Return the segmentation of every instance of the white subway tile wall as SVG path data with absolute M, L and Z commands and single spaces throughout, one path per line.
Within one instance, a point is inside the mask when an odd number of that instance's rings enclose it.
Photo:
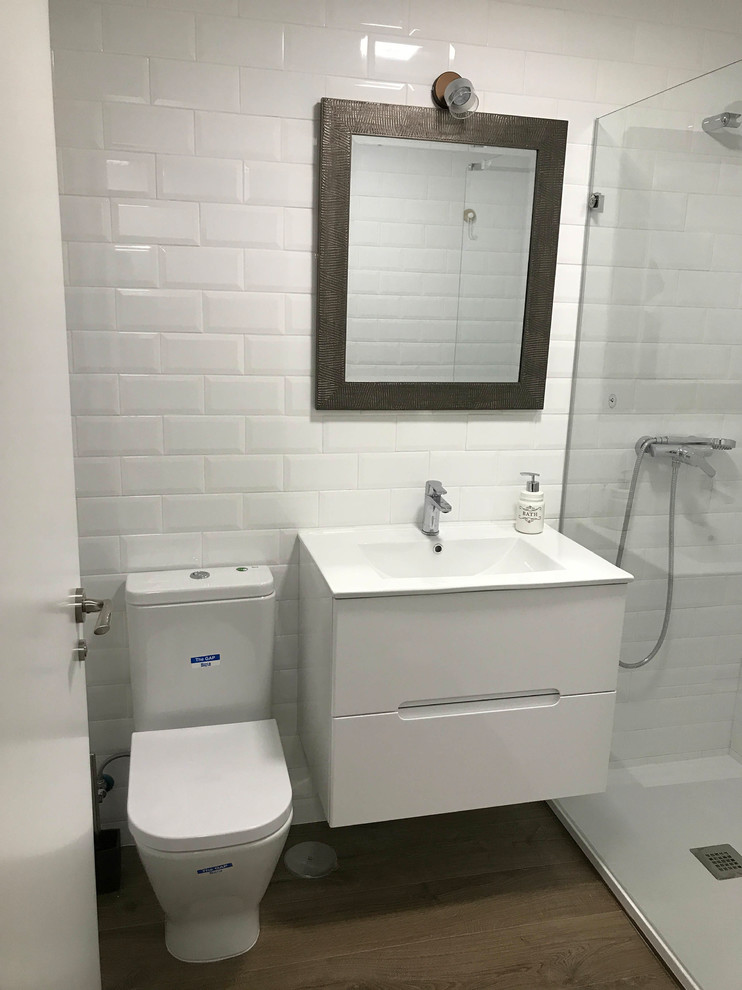
M 131 727 L 122 585 L 128 571 L 261 561 L 272 566 L 281 585 L 274 707 L 296 781 L 306 776 L 296 732 L 296 528 L 303 526 L 415 520 L 425 479 L 440 471 L 459 519 L 510 518 L 522 469 L 543 472 L 550 521 L 558 512 L 580 276 L 580 254 L 594 116 L 720 64 L 742 49 L 742 10 L 725 4 L 718 12 L 654 0 L 619 8 L 605 0 L 521 3 L 479 1 L 460 7 L 429 0 L 157 0 L 118 3 L 51 0 L 61 191 L 68 265 L 68 293 L 83 571 L 89 592 L 115 596 L 113 634 L 93 642 L 90 663 L 92 745 L 101 756 L 128 746 Z M 428 106 L 432 78 L 450 67 L 474 79 L 485 111 L 559 117 L 569 120 L 563 223 L 546 406 L 542 414 L 317 414 L 311 404 L 317 103 L 326 96 Z M 699 293 L 732 299 L 733 281 L 723 263 L 737 243 L 715 245 L 717 280 L 680 283 L 683 302 L 659 290 L 685 244 L 658 240 L 665 267 L 632 282 L 623 267 L 607 281 L 618 305 L 609 311 L 599 297 L 600 320 L 620 336 L 595 360 L 621 367 L 618 347 L 637 285 L 651 289 L 653 306 L 642 315 L 643 332 L 662 347 L 670 327 L 686 326 L 690 345 L 697 343 L 692 320 L 673 316 Z M 690 202 L 686 167 L 659 152 L 651 128 L 633 135 L 664 178 L 650 222 L 643 199 L 620 207 L 637 231 L 682 231 L 686 207 L 698 233 L 717 205 L 716 195 L 740 181 L 733 164 L 694 159 Z M 626 379 L 596 380 L 592 393 L 596 407 L 611 389 L 636 396 L 646 410 L 697 400 L 727 414 L 740 388 L 675 381 L 667 393 L 639 389 L 630 359 Z M 737 325 L 708 315 L 703 331 L 709 344 L 731 345 Z M 295 799 L 296 821 L 322 817 L 316 800 L 302 783 Z M 616 480 L 610 463 L 594 460 L 584 471 L 584 486 Z M 102 807 L 106 821 L 121 821 L 126 777 L 118 767 L 119 796 Z M 738 226 L 722 205 L 718 231 L 734 239 Z M 708 351 L 711 371 L 725 359 Z M 739 436 L 739 419 L 725 430 Z
M 735 707 L 742 663 L 742 360 L 742 339 L 739 332 L 742 297 L 742 238 L 733 219 L 742 209 L 742 183 L 728 188 L 721 176 L 740 170 L 740 145 L 706 135 L 699 125 L 711 106 L 724 107 L 742 71 L 733 67 L 607 118 L 599 127 L 594 183 L 606 196 L 604 212 L 591 221 L 586 264 L 586 298 L 576 375 L 571 445 L 565 501 L 565 531 L 610 559 L 615 558 L 634 460 L 633 443 L 645 435 L 688 434 L 737 439 L 738 450 L 713 453 L 710 463 L 718 471 L 713 481 L 694 468 L 680 468 L 676 531 L 676 575 L 673 611 L 666 644 L 646 668 L 621 671 L 612 756 L 619 763 L 694 756 L 742 750 L 742 709 Z M 630 586 L 622 655 L 629 663 L 641 660 L 652 649 L 662 626 L 665 609 L 670 465 L 647 457 L 640 477 L 625 561 L 637 580 Z

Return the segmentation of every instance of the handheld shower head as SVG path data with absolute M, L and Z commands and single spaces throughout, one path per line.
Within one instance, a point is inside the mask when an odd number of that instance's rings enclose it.
M 635 445 L 636 454 L 640 454 L 644 450 L 652 452 L 651 447 L 656 446 L 680 445 L 687 447 L 709 447 L 713 450 L 732 450 L 737 446 L 736 441 L 732 439 L 681 435 L 660 435 L 658 436 L 644 436 L 639 438 Z
M 735 448 L 737 444 L 735 440 L 724 438 L 711 438 L 709 441 L 709 445 L 715 450 L 731 450 Z

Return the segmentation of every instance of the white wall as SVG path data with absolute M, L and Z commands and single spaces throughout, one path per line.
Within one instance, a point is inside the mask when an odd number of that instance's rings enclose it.
M 541 471 L 550 518 L 557 516 L 565 440 L 593 117 L 742 54 L 742 8 L 733 0 L 701 8 L 691 0 L 564 0 L 542 4 L 433 0 L 155 0 L 123 4 L 52 0 L 52 21 L 76 440 L 82 559 L 89 592 L 112 593 L 120 610 L 122 575 L 131 570 L 264 561 L 274 566 L 280 589 L 274 701 L 296 787 L 297 820 L 318 814 L 296 739 L 297 575 L 294 532 L 302 526 L 415 520 L 426 477 L 443 479 L 457 519 L 510 518 L 521 470 Z M 484 111 L 567 118 L 570 126 L 548 385 L 544 413 L 400 415 L 316 414 L 310 396 L 315 184 L 316 104 L 322 96 L 429 105 L 431 80 L 448 67 L 474 78 Z M 121 615 L 89 663 L 92 742 L 101 755 L 127 746 L 131 727 L 124 622 Z M 108 819 L 124 818 L 125 788 L 120 787 L 105 804 Z

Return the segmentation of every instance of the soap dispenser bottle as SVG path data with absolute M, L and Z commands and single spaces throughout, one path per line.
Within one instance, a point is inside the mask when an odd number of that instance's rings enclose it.
M 543 532 L 544 522 L 544 496 L 537 479 L 540 474 L 532 472 L 520 472 L 528 478 L 525 489 L 521 491 L 517 505 L 515 519 L 515 529 L 519 532 L 527 534 L 537 534 Z

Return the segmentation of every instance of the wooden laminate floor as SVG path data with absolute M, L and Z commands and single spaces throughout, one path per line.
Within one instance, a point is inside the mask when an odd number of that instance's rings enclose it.
M 164 947 L 162 915 L 133 849 L 125 849 L 122 891 L 99 898 L 103 990 L 417 990 L 553 990 L 566 987 L 584 990 L 677 990 L 678 986 L 637 932 L 573 841 L 544 804 L 532 804 L 331 830 L 323 823 L 293 827 L 287 846 L 313 838 L 331 843 L 338 853 L 341 868 L 325 880 L 305 881 L 291 877 L 281 862 L 261 906 L 261 936 L 255 948 L 239 958 L 206 965 L 180 964 Z

